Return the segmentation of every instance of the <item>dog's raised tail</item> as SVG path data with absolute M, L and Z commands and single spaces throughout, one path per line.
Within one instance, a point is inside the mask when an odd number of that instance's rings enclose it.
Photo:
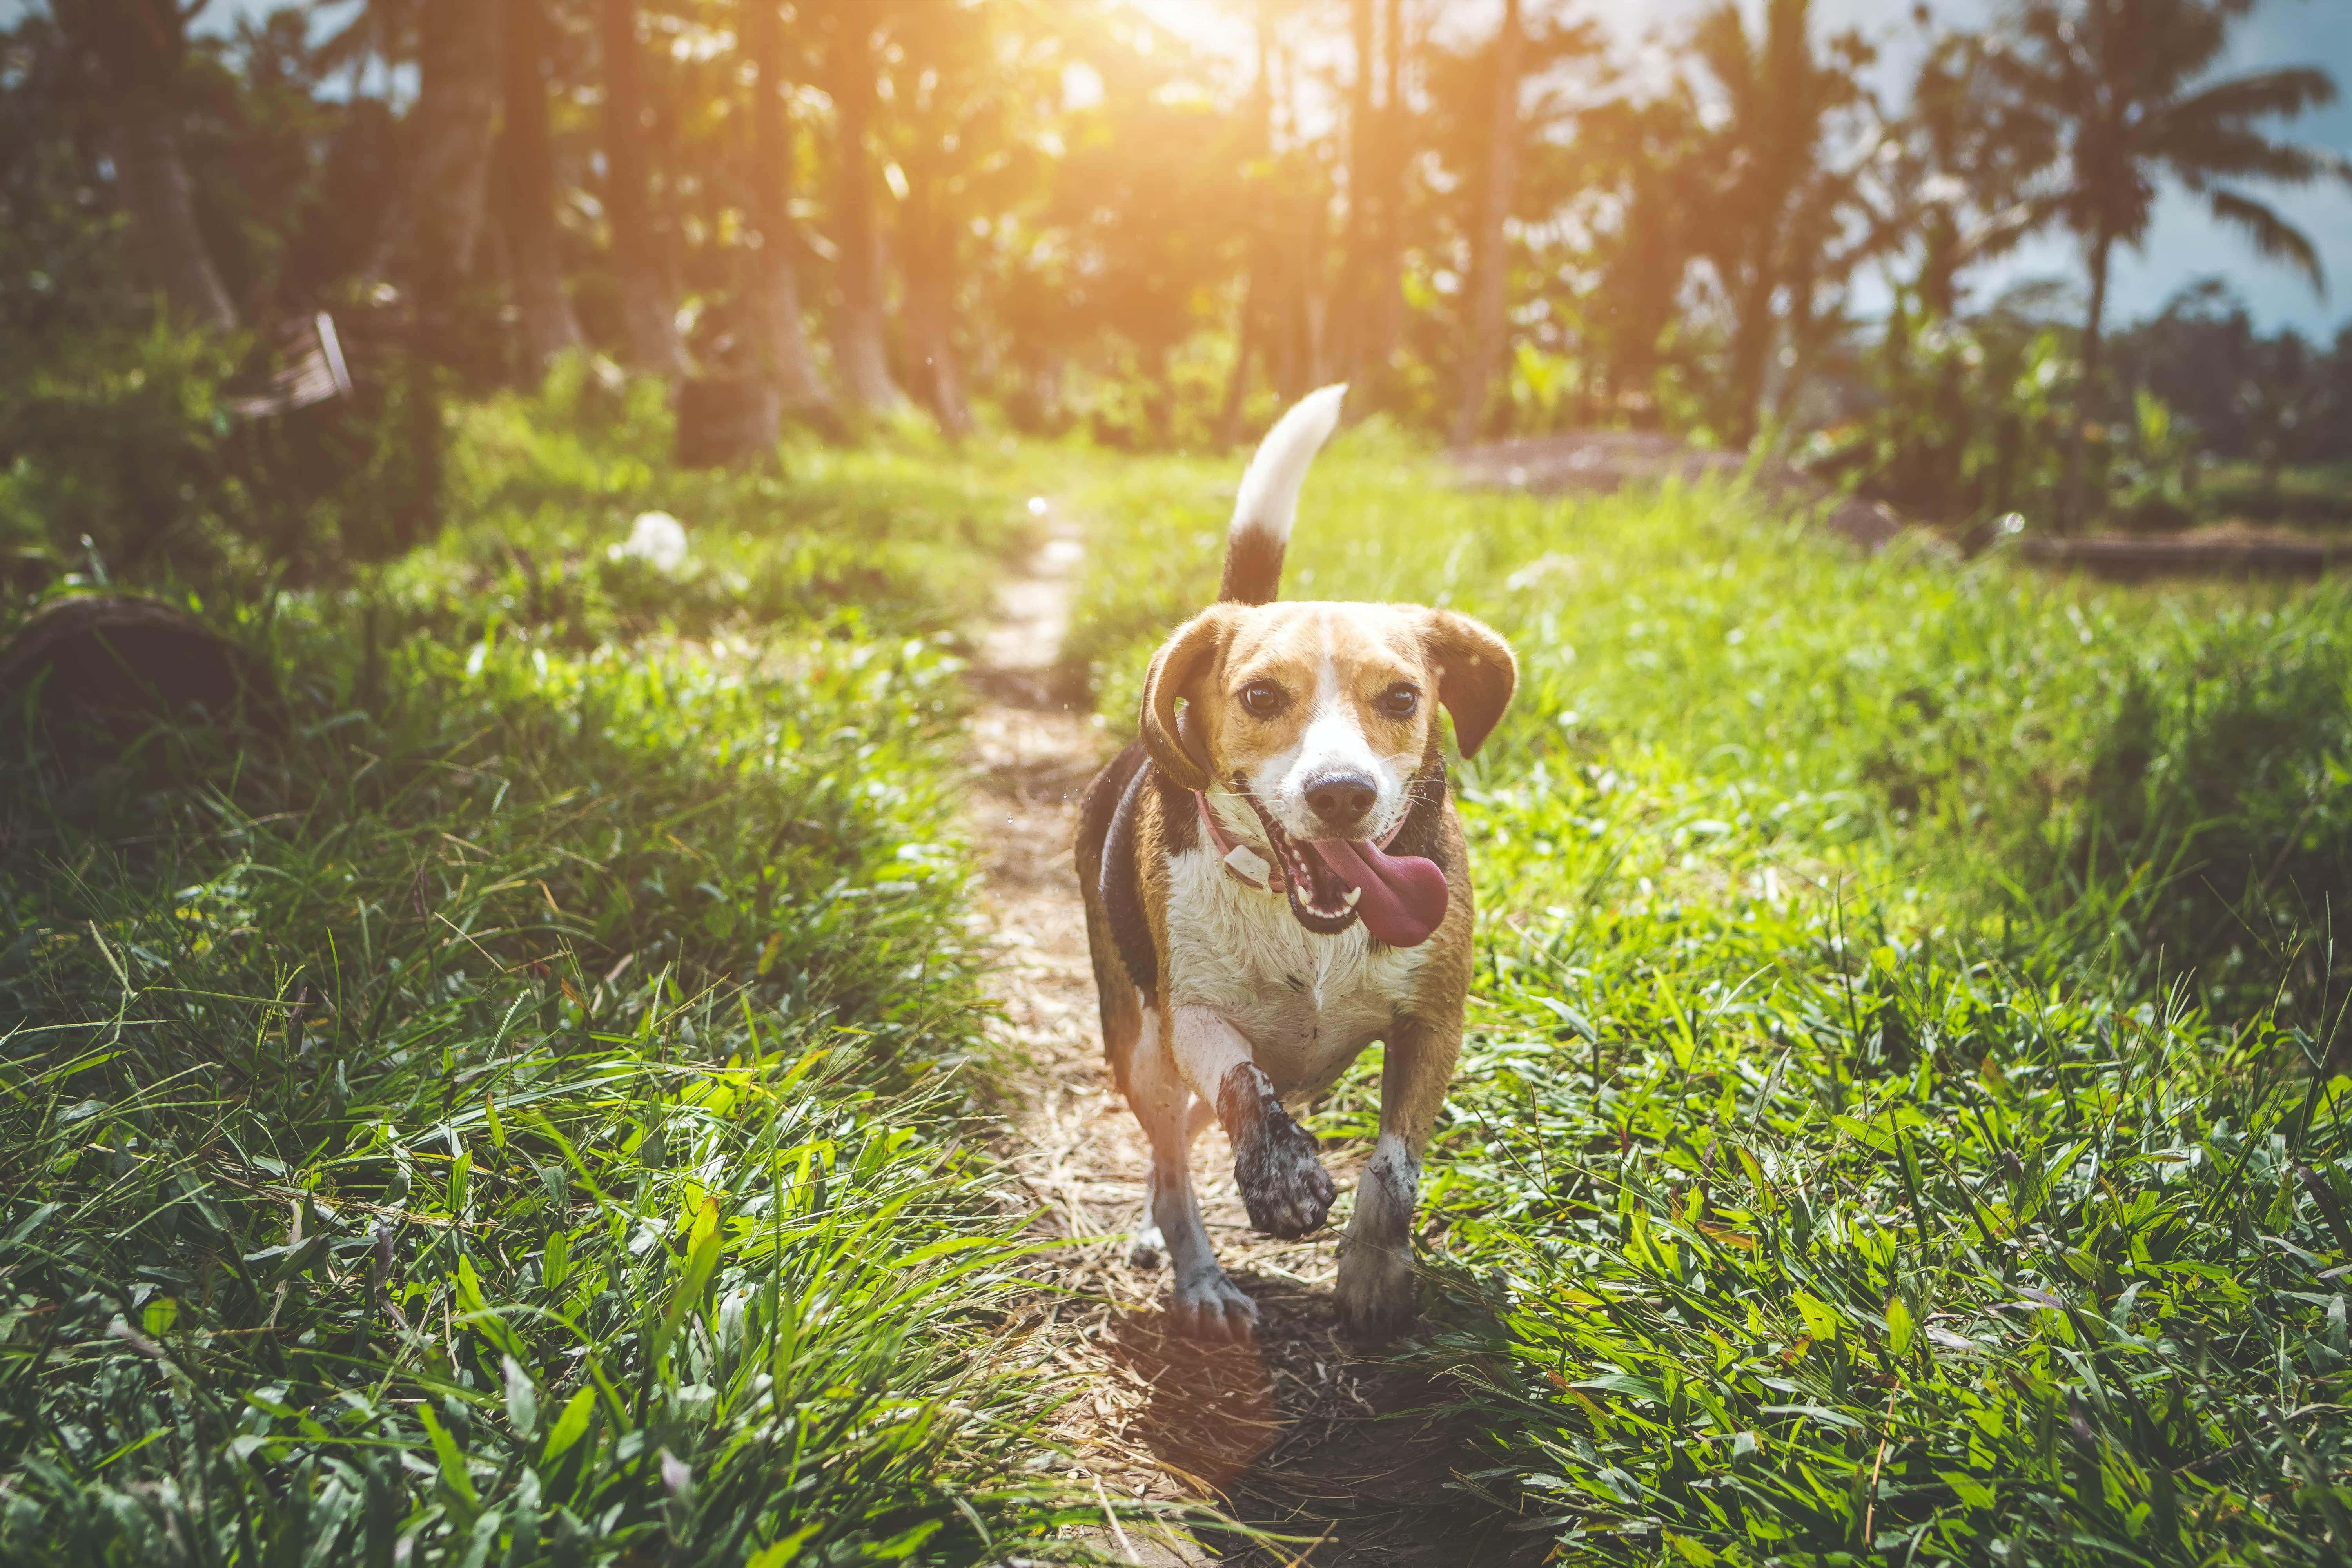
M 1347 384 L 1339 383 L 1312 392 L 1288 410 L 1262 441 L 1243 479 L 1230 526 L 1220 601 L 1261 605 L 1276 600 L 1302 482 L 1314 458 L 1337 427 Z

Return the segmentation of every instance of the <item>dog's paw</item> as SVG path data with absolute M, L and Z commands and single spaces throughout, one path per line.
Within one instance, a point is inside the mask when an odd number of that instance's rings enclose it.
M 1285 1111 L 1267 1077 L 1253 1064 L 1244 1064 L 1230 1074 L 1220 1096 L 1220 1111 L 1234 1150 L 1236 1184 L 1254 1229 L 1279 1238 L 1294 1240 L 1310 1234 L 1323 1224 L 1337 1195 L 1336 1184 L 1320 1163 L 1317 1140 Z
M 1147 1218 L 1132 1238 L 1127 1260 L 1129 1267 L 1142 1270 L 1156 1270 L 1161 1263 L 1165 1248 L 1164 1240 L 1160 1228 Z
M 1398 1246 L 1383 1246 L 1350 1241 L 1339 1257 L 1335 1298 L 1345 1331 L 1360 1342 L 1383 1342 L 1399 1337 L 1411 1326 L 1415 1315 L 1416 1298 L 1414 1268 L 1409 1241 Z
M 1234 1286 L 1221 1268 L 1212 1264 L 1188 1279 L 1176 1281 L 1169 1311 L 1170 1328 L 1179 1336 L 1195 1340 L 1248 1344 L 1254 1341 L 1258 1315 L 1255 1302 Z
M 1235 1181 L 1254 1229 L 1285 1240 L 1306 1237 L 1322 1226 L 1337 1196 L 1336 1184 L 1320 1163 L 1317 1140 L 1277 1106 L 1235 1150 Z

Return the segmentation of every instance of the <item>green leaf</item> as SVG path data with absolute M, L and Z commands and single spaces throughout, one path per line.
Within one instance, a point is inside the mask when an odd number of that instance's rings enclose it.
M 1885 1311 L 1889 1332 L 1889 1346 L 1897 1357 L 1906 1353 L 1915 1336 L 1916 1325 L 1910 1310 L 1905 1301 L 1898 1295 L 1888 1301 Z
M 581 1388 L 566 1403 L 548 1437 L 543 1458 L 551 1462 L 587 1434 L 594 1412 L 595 1388 L 592 1385 Z
M 1829 1305 L 1805 1291 L 1800 1290 L 1793 1293 L 1793 1301 L 1808 1335 L 1818 1341 L 1829 1341 L 1837 1337 L 1842 1323 L 1838 1314 Z
M 1885 1130 L 1874 1128 L 1849 1115 L 1836 1114 L 1831 1118 L 1833 1124 L 1840 1130 L 1880 1153 L 1895 1152 L 1895 1143 L 1893 1135 Z
M 782 1568 L 802 1546 L 817 1534 L 823 1526 L 821 1522 L 805 1525 L 793 1534 L 759 1550 L 747 1560 L 745 1568 Z
M 180 1307 L 175 1298 L 162 1295 L 148 1302 L 142 1311 L 142 1329 L 152 1338 L 161 1338 L 169 1333 L 176 1322 Z
M 536 1389 L 530 1376 L 511 1355 L 502 1355 L 501 1362 L 507 1410 L 512 1430 L 520 1437 L 528 1438 L 534 1435 L 538 1425 L 538 1402 Z
M 445 1485 L 470 1509 L 478 1505 L 478 1497 L 468 1473 L 466 1457 L 454 1438 L 441 1425 L 428 1402 L 418 1405 L 417 1412 L 439 1462 L 440 1474 Z
M 691 1239 L 686 1268 L 673 1300 L 653 1339 L 652 1354 L 657 1358 L 664 1353 L 685 1316 L 696 1309 L 716 1269 L 723 1243 L 719 1226 L 719 1213 L 716 1201 L 705 1198 L 690 1233 Z

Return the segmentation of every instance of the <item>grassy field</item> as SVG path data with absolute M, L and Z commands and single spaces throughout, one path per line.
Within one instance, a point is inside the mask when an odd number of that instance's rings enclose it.
M 441 546 L 338 594 L 286 594 L 236 624 L 286 677 L 291 720 L 280 736 L 158 735 L 126 765 L 68 789 L 19 764 L 0 781 L 0 1556 L 13 1563 L 449 1563 L 972 1561 L 1047 1541 L 1069 1514 L 1031 1429 L 1055 1396 L 992 1326 L 1021 1276 L 1010 1209 L 971 1145 L 984 1016 L 950 821 L 961 686 L 944 630 L 964 624 L 1029 522 L 1019 495 L 973 464 L 796 453 L 791 479 L 664 476 L 626 429 L 583 440 L 545 409 L 516 402 L 470 409 L 457 450 L 467 516 Z M 659 503 L 696 520 L 697 559 L 674 574 L 608 553 L 637 508 Z
M 1450 1366 L 1490 1432 L 1486 1460 L 1464 1479 L 1579 1561 L 1767 1563 L 2336 1561 L 2347 1544 L 2346 1298 L 2352 1202 L 2330 900 L 2347 883 L 2348 608 L 2343 592 L 2137 597 L 1932 560 L 1858 561 L 1717 490 L 1572 503 L 1452 494 L 1410 455 L 1367 430 L 1328 456 L 1308 486 L 1286 596 L 1433 600 L 1486 616 L 1516 641 L 1525 674 L 1517 712 L 1460 785 L 1482 896 L 1482 962 L 1468 1048 L 1426 1190 L 1433 1322 L 1410 1353 Z M 1153 633 L 1213 594 L 1227 470 L 1171 462 L 1104 478 L 1084 645 L 1111 719 L 1124 723 Z M 1376 1127 L 1373 1059 L 1334 1097 L 1320 1131 L 1369 1139 Z
M 1150 644 L 1212 595 L 1237 461 L 1118 459 L 1074 449 L 788 451 L 780 472 L 731 479 L 669 472 L 658 402 L 640 393 L 589 420 L 562 388 L 463 409 L 451 458 L 459 519 L 436 548 L 328 590 L 212 586 L 215 615 L 275 659 L 292 713 L 280 736 L 159 735 L 126 766 L 66 790 L 19 766 L 0 783 L 0 1558 L 21 1563 L 992 1563 L 1083 1550 L 1064 1527 L 1096 1515 L 1034 1434 L 1056 1395 L 1032 1347 L 995 1334 L 1024 1266 L 986 1140 L 987 1021 L 953 823 L 961 647 L 1048 487 L 1093 528 L 1075 645 L 1110 724 L 1124 729 Z M 1523 658 L 1519 707 L 1460 787 L 1481 884 L 1482 955 L 1469 1049 L 1427 1184 L 1425 1325 L 1399 1353 L 1445 1370 L 1487 1434 L 1461 1482 L 1519 1518 L 1531 1557 L 1678 1563 L 2336 1562 L 2346 1550 L 2352 1187 L 2334 901 L 2352 882 L 2352 608 L 2342 589 L 2136 595 L 1900 554 L 1867 563 L 1720 489 L 1572 503 L 1455 493 L 1433 463 L 1373 427 L 1346 437 L 1309 483 L 1287 595 L 1442 601 L 1491 618 Z M 695 560 L 671 574 L 609 550 L 648 506 L 694 522 Z M 1376 1059 L 1325 1107 L 1320 1131 L 1369 1137 Z

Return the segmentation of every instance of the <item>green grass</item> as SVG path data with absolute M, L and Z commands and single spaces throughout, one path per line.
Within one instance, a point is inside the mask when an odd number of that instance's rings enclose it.
M 765 475 L 673 473 L 657 398 L 557 383 L 457 411 L 449 467 L 457 522 L 433 549 L 280 593 L 233 541 L 202 589 L 286 679 L 291 723 L 277 737 L 161 732 L 122 767 L 62 790 L 17 767 L 0 792 L 0 1560 L 50 1563 L 991 1563 L 1086 1551 L 1064 1531 L 1090 1513 L 1036 1434 L 1057 1393 L 1002 1322 L 1023 1281 L 1016 1215 L 986 1155 L 986 1016 L 952 824 L 961 647 L 1047 489 L 1095 525 L 1073 651 L 1120 726 L 1151 644 L 1212 595 L 1237 463 L 1115 459 L 1077 449 L 786 451 Z M 1466 1055 L 1426 1188 L 1424 1328 L 1401 1352 L 1447 1373 L 1486 1434 L 1461 1481 L 1570 1559 L 1666 1563 L 2336 1562 L 2345 1540 L 2351 1187 L 2336 907 L 2352 883 L 2352 609 L 2342 588 L 2131 595 L 1925 558 L 1860 562 L 1727 489 L 1565 502 L 1454 493 L 1423 457 L 1376 429 L 1352 434 L 1317 468 L 1294 554 L 1289 595 L 1440 601 L 1491 618 L 1524 660 L 1517 710 L 1458 784 L 1481 882 L 1481 963 Z M 686 520 L 696 560 L 672 575 L 610 553 L 642 509 Z M 1325 1133 L 1370 1137 L 1378 1061 L 1367 1059 L 1323 1110 Z
M 975 604 L 974 570 L 1027 525 L 976 468 L 875 455 L 810 458 L 803 479 L 655 480 L 630 468 L 625 443 L 574 444 L 496 405 L 468 414 L 539 445 L 500 483 L 602 463 L 622 477 L 550 489 L 530 545 L 590 562 L 634 509 L 698 485 L 745 530 L 679 580 L 646 574 L 639 605 L 535 614 L 472 577 L 488 555 L 487 523 L 343 594 L 295 595 L 229 617 L 288 677 L 291 724 L 279 738 L 160 732 L 127 764 L 64 790 L 20 765 L 0 781 L 8 867 L 0 924 L 0 1559 L 32 1563 L 973 1562 L 1045 1551 L 1072 1510 L 1035 1429 L 1057 1396 L 995 1329 L 1022 1279 L 1014 1213 L 972 1137 L 986 1009 L 959 902 L 967 869 L 950 822 L 961 684 L 940 639 Z M 881 560 L 862 604 L 793 563 L 810 554 Z M 763 564 L 806 589 L 762 597 Z
M 1429 1326 L 1405 1353 L 1451 1369 L 1490 1437 L 1471 1485 L 1574 1559 L 1688 1563 L 2334 1561 L 2347 1546 L 2345 1269 L 2352 1261 L 2351 1082 L 2326 1072 L 2343 1000 L 2328 915 L 2348 884 L 2345 595 L 2137 596 L 1930 560 L 1857 561 L 1724 490 L 1572 502 L 1460 495 L 1375 431 L 1327 456 L 1307 489 L 1287 595 L 1444 602 L 1488 617 L 1517 645 L 1524 679 L 1516 715 L 1460 783 L 1481 892 L 1481 965 L 1465 1057 L 1426 1188 Z M 1081 636 L 1109 718 L 1127 724 L 1141 658 L 1162 629 L 1212 595 L 1230 471 L 1173 462 L 1107 475 L 1087 500 L 1101 519 Z M 1378 1067 L 1367 1060 L 1333 1098 L 1323 1131 L 1370 1138 Z

